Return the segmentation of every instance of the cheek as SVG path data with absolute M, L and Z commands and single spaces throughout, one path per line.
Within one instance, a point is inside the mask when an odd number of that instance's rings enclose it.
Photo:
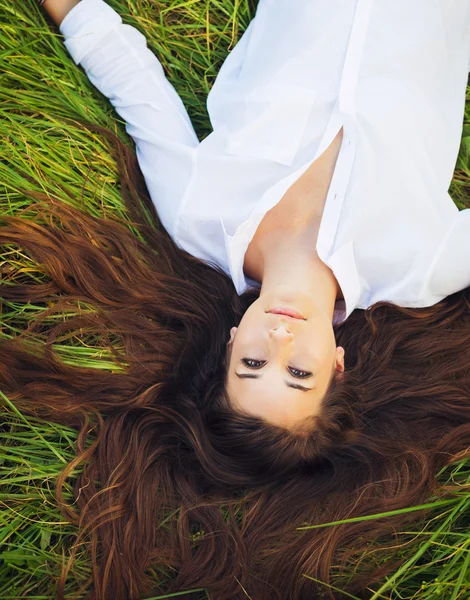
M 313 360 L 319 361 L 333 359 L 336 351 L 336 341 L 330 329 L 320 322 L 317 326 L 313 326 L 301 336 L 297 336 L 296 343 L 296 354 L 304 358 L 309 357 Z
M 260 325 L 246 323 L 246 326 L 240 326 L 236 334 L 232 345 L 233 349 L 232 355 L 240 357 L 249 354 L 257 354 L 264 352 L 263 339 L 263 332 Z

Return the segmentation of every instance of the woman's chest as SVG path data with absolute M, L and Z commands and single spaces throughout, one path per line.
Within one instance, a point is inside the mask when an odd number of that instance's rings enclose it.
M 312 243 L 312 253 L 316 253 L 315 245 L 326 199 L 340 149 L 343 136 L 342 128 L 329 146 L 292 185 L 277 204 L 265 214 L 256 231 L 249 245 L 244 258 L 244 273 L 256 272 L 256 266 L 260 258 L 260 246 L 269 237 L 276 237 L 283 234 L 288 235 L 295 231 L 303 231 L 311 237 Z

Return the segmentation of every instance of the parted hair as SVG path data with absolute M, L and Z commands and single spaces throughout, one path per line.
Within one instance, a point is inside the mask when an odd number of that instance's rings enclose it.
M 238 325 L 247 307 L 259 296 L 255 288 L 238 297 L 230 278 L 215 265 L 207 264 L 178 248 L 161 225 L 132 150 L 113 133 L 97 125 L 81 124 L 108 139 L 116 158 L 122 195 L 129 219 L 98 217 L 45 193 L 22 190 L 38 209 L 37 218 L 0 215 L 0 243 L 20 246 L 43 269 L 43 280 L 0 284 L 0 296 L 6 301 L 44 303 L 45 309 L 29 327 L 12 339 L 0 338 L 0 388 L 23 413 L 76 428 L 76 455 L 56 480 L 56 497 L 63 516 L 78 527 L 78 535 L 59 579 L 57 593 L 61 600 L 78 546 L 85 542 L 93 565 L 91 578 L 81 584 L 87 599 L 135 600 L 153 595 L 205 588 L 214 600 L 272 600 L 338 598 L 332 584 L 358 596 L 405 560 L 392 554 L 384 561 L 385 544 L 400 527 L 424 516 L 426 512 L 416 511 L 380 519 L 315 528 L 309 526 L 398 509 L 424 502 L 433 494 L 452 494 L 453 486 L 439 486 L 437 471 L 470 454 L 470 289 L 465 289 L 428 308 L 410 309 L 382 301 L 365 310 L 356 310 L 335 329 L 336 342 L 345 348 L 345 371 L 340 382 L 334 379 L 324 398 L 320 414 L 306 431 L 288 430 L 234 410 L 225 392 L 226 350 L 230 327 Z M 67 366 L 52 347 L 55 339 L 84 330 L 94 333 L 112 353 L 119 370 Z M 46 344 L 27 342 L 28 334 L 40 332 L 44 318 L 76 306 L 78 301 L 95 309 L 60 321 L 48 329 Z M 65 502 L 63 491 L 68 475 L 80 465 L 82 470 L 76 482 L 74 503 Z M 194 591 L 184 598 L 205 598 Z M 137 227 L 141 240 L 128 226 Z

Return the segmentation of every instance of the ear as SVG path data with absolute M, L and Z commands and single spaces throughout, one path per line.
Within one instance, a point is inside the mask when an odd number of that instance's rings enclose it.
M 228 342 L 227 341 L 227 345 L 231 344 L 233 342 L 236 332 L 238 328 L 236 327 L 232 327 L 230 330 L 230 338 Z
M 344 352 L 345 354 L 344 348 L 339 346 L 336 349 L 335 369 L 339 372 L 343 373 L 345 368 L 344 365 Z

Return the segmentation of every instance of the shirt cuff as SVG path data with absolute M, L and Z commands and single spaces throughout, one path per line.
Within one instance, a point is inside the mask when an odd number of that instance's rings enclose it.
M 102 0 L 81 0 L 67 14 L 59 26 L 59 30 L 65 39 L 64 43 L 74 62 L 78 65 L 85 55 L 112 29 L 122 23 L 122 19 L 118 13 Z

